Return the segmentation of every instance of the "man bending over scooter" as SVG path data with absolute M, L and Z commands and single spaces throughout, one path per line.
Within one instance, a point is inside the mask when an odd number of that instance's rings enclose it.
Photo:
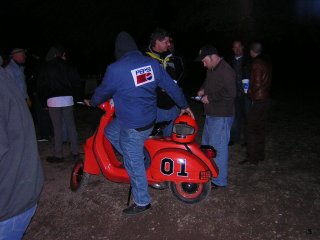
M 123 155 L 125 168 L 129 175 L 131 183 L 134 203 L 122 211 L 128 215 L 135 215 L 143 212 L 151 208 L 151 199 L 148 190 L 148 185 L 144 163 L 144 155 L 143 151 L 144 143 L 152 131 L 155 122 L 157 109 L 156 104 L 156 87 L 158 86 L 165 90 L 181 109 L 181 114 L 187 113 L 194 118 L 193 114 L 180 88 L 174 82 L 159 63 L 155 60 L 145 56 L 139 51 L 133 38 L 126 32 L 120 32 L 117 37 L 115 43 L 115 54 L 117 61 L 109 65 L 104 76 L 101 84 L 96 90 L 90 101 L 85 99 L 85 103 L 90 106 L 97 106 L 104 102 L 109 98 L 113 98 L 115 107 L 116 118 L 106 128 L 105 132 L 107 137 L 114 147 Z

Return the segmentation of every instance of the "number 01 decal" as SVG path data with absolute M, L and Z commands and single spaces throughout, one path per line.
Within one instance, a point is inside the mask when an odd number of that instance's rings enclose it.
M 172 175 L 174 172 L 174 162 L 172 159 L 168 158 L 165 158 L 161 160 L 161 172 L 165 175 Z M 180 166 L 180 170 L 177 174 L 177 175 L 182 177 L 186 177 L 188 176 L 188 172 L 186 170 L 186 160 L 184 159 L 180 159 L 177 161 Z

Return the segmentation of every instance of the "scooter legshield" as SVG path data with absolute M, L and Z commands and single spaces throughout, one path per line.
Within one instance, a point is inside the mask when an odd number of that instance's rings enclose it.
M 101 171 L 99 166 L 94 155 L 93 149 L 93 145 L 94 137 L 89 137 L 91 138 L 88 138 L 84 146 L 84 150 L 85 154 L 84 159 L 84 172 L 95 175 L 99 175 Z

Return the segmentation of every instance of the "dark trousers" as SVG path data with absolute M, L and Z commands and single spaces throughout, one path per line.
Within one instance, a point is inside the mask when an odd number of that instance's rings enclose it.
M 34 97 L 33 105 L 34 111 L 36 116 L 35 121 L 37 125 L 38 129 L 39 138 L 42 138 L 49 139 L 50 136 L 53 136 L 53 128 L 51 120 L 49 114 L 48 109 L 45 110 L 41 105 L 39 100 L 37 96 Z
M 242 95 L 244 96 L 239 96 L 235 98 L 235 112 L 234 119 L 230 134 L 230 141 L 237 143 L 241 141 L 241 135 L 243 135 L 244 141 L 245 142 L 247 142 L 247 128 L 247 119 L 250 102 L 250 101 L 247 95 Z
M 270 104 L 269 100 L 262 100 L 258 101 L 253 101 L 250 107 L 248 114 L 248 124 L 247 128 L 248 138 L 247 151 L 248 157 L 248 161 L 253 163 L 257 163 L 264 160 L 265 156 L 264 150 L 265 146 L 266 126 L 268 112 Z
M 63 122 L 65 122 L 67 129 L 71 146 L 71 151 L 74 155 L 78 154 L 78 138 L 75 123 L 73 112 L 73 106 L 69 106 L 67 107 L 49 107 L 49 111 L 50 117 L 52 121 L 54 130 L 54 156 L 60 158 L 64 157 L 63 156 Z

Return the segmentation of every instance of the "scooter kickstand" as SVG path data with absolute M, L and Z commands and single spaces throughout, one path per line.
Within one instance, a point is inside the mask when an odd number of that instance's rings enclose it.
M 131 195 L 132 189 L 132 187 L 130 183 L 128 195 L 127 206 L 129 206 L 130 202 Z

